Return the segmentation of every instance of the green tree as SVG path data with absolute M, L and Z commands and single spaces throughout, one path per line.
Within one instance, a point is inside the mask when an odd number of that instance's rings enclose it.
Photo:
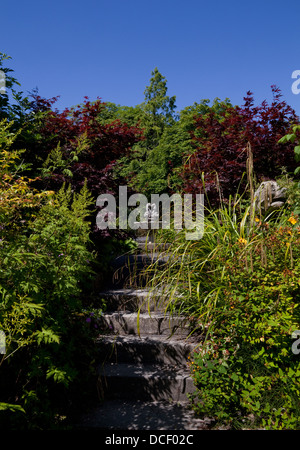
M 99 122 L 104 125 L 105 124 L 109 124 L 116 120 L 120 121 L 121 123 L 126 124 L 130 126 L 137 126 L 140 124 L 142 115 L 143 113 L 142 109 L 140 105 L 134 106 L 124 106 L 110 102 L 106 102 L 102 104 L 103 107 L 98 117 Z
M 147 145 L 148 148 L 153 148 L 158 144 L 161 137 L 166 126 L 170 126 L 175 122 L 176 96 L 169 97 L 167 94 L 167 79 L 155 68 L 151 75 L 150 83 L 144 91 L 145 99 L 141 106 L 144 113 L 142 117 L 142 123 L 145 127 L 145 133 Z
M 149 86 L 146 86 L 144 93 L 144 102 L 133 109 L 129 110 L 123 108 L 118 110 L 118 114 L 128 116 L 130 113 L 132 118 L 138 119 L 138 125 L 144 130 L 144 139 L 133 146 L 131 153 L 128 157 L 121 158 L 119 162 L 119 168 L 117 172 L 128 179 L 128 184 L 135 190 L 146 194 L 155 189 L 155 192 L 160 192 L 165 190 L 166 181 L 164 176 L 165 170 L 166 159 L 163 155 L 159 155 L 160 167 L 158 172 L 156 172 L 158 162 L 156 149 L 165 133 L 175 125 L 178 118 L 175 113 L 176 105 L 175 106 L 176 96 L 167 96 L 167 80 L 156 67 L 151 74 Z M 152 184 L 151 181 L 153 177 L 160 179 L 160 182 Z M 152 165 L 155 160 L 155 167 Z
M 0 120 L 4 119 L 8 119 L 10 121 L 14 121 L 14 128 L 18 130 L 18 127 L 24 120 L 30 108 L 30 103 L 27 97 L 23 97 L 23 92 L 17 90 L 17 86 L 20 86 L 20 84 L 14 76 L 12 76 L 13 69 L 6 67 L 6 62 L 12 58 L 4 53 L 0 52 L 0 69 L 2 77 L 4 82 L 0 94 Z
M 222 101 L 217 97 L 211 104 L 209 99 L 204 99 L 199 102 L 187 107 L 180 111 L 177 117 L 170 118 L 169 122 L 165 121 L 164 127 L 157 144 L 152 148 L 147 148 L 147 140 L 140 142 L 134 147 L 134 151 L 129 158 L 122 160 L 123 166 L 122 173 L 127 176 L 132 187 L 148 196 L 152 193 L 177 192 L 182 189 L 182 168 L 189 158 L 195 151 L 191 133 L 198 134 L 203 131 L 195 129 L 195 122 L 197 117 L 203 117 L 213 111 L 219 118 L 231 105 L 229 98 Z M 149 130 L 154 129 L 150 127 Z

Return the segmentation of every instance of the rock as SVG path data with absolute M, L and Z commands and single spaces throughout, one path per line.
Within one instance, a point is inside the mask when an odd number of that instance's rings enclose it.
M 284 204 L 286 200 L 286 189 L 280 187 L 276 181 L 271 180 L 267 181 L 261 183 L 259 187 L 254 194 L 254 197 L 257 211 L 261 211 L 264 214 L 268 214 L 275 210 L 280 209 Z

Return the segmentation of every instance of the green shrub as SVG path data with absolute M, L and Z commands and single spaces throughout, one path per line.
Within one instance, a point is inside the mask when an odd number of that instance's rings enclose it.
M 88 248 L 90 226 L 86 219 L 90 213 L 91 198 L 85 186 L 79 194 L 73 195 L 70 188 L 63 188 L 47 202 L 29 220 L 25 220 L 14 235 L 4 233 L 0 248 L 0 327 L 6 334 L 6 354 L 2 356 L 0 371 L 1 386 L 0 391 L 2 410 L 6 409 L 2 418 L 5 425 L 22 427 L 41 428 L 54 425 L 56 415 L 67 411 L 74 403 L 78 392 L 92 374 L 91 330 L 86 321 L 88 314 L 82 313 L 82 295 L 83 287 L 92 282 L 93 273 L 91 265 L 95 257 Z M 7 412 L 14 412 L 13 416 Z
M 287 203 L 289 206 L 289 208 L 294 215 L 299 215 L 300 213 L 300 182 L 296 180 L 291 177 L 286 173 L 283 173 L 283 174 L 277 181 L 280 186 L 286 190 Z
M 171 311 L 177 310 L 188 317 L 200 342 L 190 360 L 191 373 L 196 384 L 196 393 L 190 399 L 197 414 L 214 417 L 218 423 L 225 423 L 234 428 L 247 428 L 294 429 L 299 427 L 300 411 L 300 359 L 292 351 L 292 333 L 300 328 L 300 229 L 298 217 L 293 214 L 294 205 L 289 203 L 280 211 L 274 212 L 267 217 L 261 218 L 251 200 L 245 201 L 238 196 L 216 210 L 205 211 L 205 228 L 203 237 L 198 241 L 185 241 L 185 231 L 177 233 L 167 230 L 167 240 L 172 244 L 168 251 L 170 257 L 168 267 L 156 271 L 152 284 L 155 288 L 163 286 L 168 299 L 165 309 Z
M 216 306 L 207 316 L 209 327 L 204 342 L 195 354 L 191 365 L 193 374 L 198 390 L 194 406 L 199 413 L 211 414 L 218 419 L 229 421 L 233 426 L 247 426 L 279 429 L 284 428 L 296 429 L 299 425 L 300 401 L 300 362 L 298 357 L 292 353 L 291 344 L 292 331 L 299 329 L 300 319 L 299 303 L 300 299 L 299 285 L 300 273 L 300 227 L 289 223 L 284 226 L 266 224 L 264 239 L 257 242 L 252 251 L 252 268 L 246 260 L 249 255 L 245 249 L 247 242 L 237 241 L 232 259 L 220 261 L 224 264 L 224 274 Z M 297 221 L 293 216 L 291 222 Z

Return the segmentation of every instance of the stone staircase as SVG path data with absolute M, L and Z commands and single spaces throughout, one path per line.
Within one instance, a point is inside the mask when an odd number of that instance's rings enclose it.
M 169 263 L 158 245 L 153 243 L 146 243 L 145 237 L 139 237 L 138 242 L 139 248 L 135 254 L 119 257 L 114 262 L 114 279 L 100 295 L 106 301 L 107 311 L 102 317 L 102 334 L 97 341 L 99 349 L 99 379 L 98 390 L 101 401 L 99 405 L 82 419 L 82 426 L 86 428 L 103 429 L 168 429 L 179 430 L 204 429 L 209 426 L 209 421 L 197 419 L 189 407 L 187 395 L 195 389 L 187 364 L 188 357 L 197 343 L 189 336 L 190 330 L 185 317 L 165 315 L 164 304 L 166 299 L 161 291 L 147 289 L 144 268 L 154 261 L 161 265 Z

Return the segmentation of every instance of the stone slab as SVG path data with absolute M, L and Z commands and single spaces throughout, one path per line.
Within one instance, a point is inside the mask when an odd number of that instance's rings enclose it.
M 107 311 L 126 311 L 137 312 L 140 308 L 141 312 L 158 310 L 162 310 L 164 302 L 168 299 L 162 292 L 155 290 L 145 289 L 122 288 L 117 289 L 108 289 L 99 293 L 98 296 L 106 301 Z
M 130 312 L 130 313 L 118 311 L 118 312 L 103 314 L 99 320 L 101 328 L 116 334 L 128 334 L 145 336 L 146 335 L 161 335 L 170 336 L 174 334 L 182 336 L 188 336 L 190 332 L 189 328 L 186 327 L 187 319 L 183 317 L 179 317 L 169 316 L 158 312 L 154 312 L 149 315 L 149 313 L 141 313 L 141 314 Z
M 116 363 L 151 363 L 180 366 L 186 367 L 189 356 L 198 343 L 194 342 L 192 343 L 179 337 L 174 336 L 167 340 L 165 336 L 150 336 L 141 338 L 134 336 L 118 336 L 109 335 L 99 337 L 97 341 L 99 352 L 99 361 L 108 361 Z
M 116 398 L 121 399 L 149 401 L 161 401 L 188 402 L 187 394 L 195 392 L 193 381 L 189 374 L 189 371 L 180 367 L 143 364 L 130 364 L 120 363 L 118 364 L 104 364 L 99 367 L 99 391 L 102 395 L 104 400 Z
M 192 410 L 185 405 L 175 403 L 161 402 L 147 402 L 115 399 L 117 400 L 109 400 L 96 406 L 88 413 L 81 418 L 79 428 L 89 430 L 152 430 L 172 430 L 176 431 L 183 430 L 209 430 L 213 424 L 212 420 L 208 418 L 202 419 L 197 418 Z

